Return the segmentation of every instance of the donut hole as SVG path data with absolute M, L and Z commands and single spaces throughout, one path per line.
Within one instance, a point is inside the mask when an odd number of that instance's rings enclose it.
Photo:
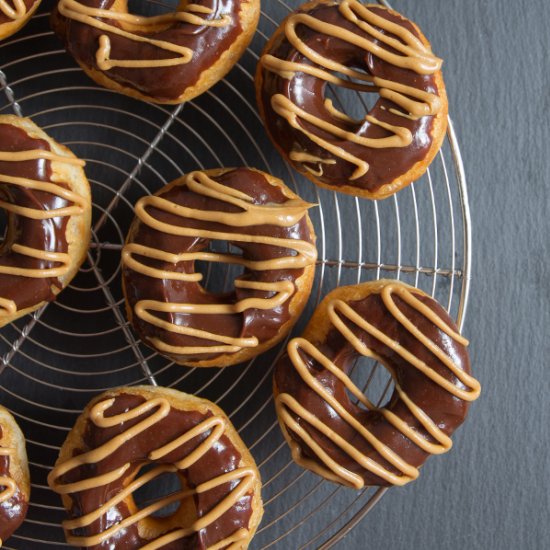
M 185 482 L 177 473 L 164 473 L 145 484 L 132 494 L 137 508 L 141 510 L 167 497 L 184 489 Z M 165 506 L 153 513 L 150 517 L 153 518 L 167 520 L 177 515 L 180 510 L 182 504 L 179 500 Z M 158 464 L 151 463 L 141 467 L 135 479 L 138 479 L 152 470 L 158 468 Z
M 12 218 L 12 224 L 13 222 L 13 218 L 6 209 L 0 207 L 0 247 L 7 243 L 5 242 L 9 232 L 10 218 Z M 6 189 L 0 186 L 0 200 L 9 203 L 13 202 L 8 193 Z
M 0 248 L 6 239 L 7 234 L 8 230 L 8 220 L 9 220 L 7 212 L 2 208 L 0 208 Z M 1 196 L 0 192 L 0 199 L 5 200 Z
M 366 116 L 373 108 L 379 97 L 378 93 L 374 92 L 361 92 L 332 84 L 327 84 L 324 91 L 325 100 L 330 100 L 334 108 L 348 116 L 359 124 L 361 124 Z
M 201 287 L 207 292 L 216 296 L 225 296 L 234 292 L 234 282 L 236 278 L 243 274 L 244 270 L 242 266 L 232 264 L 217 262 L 207 262 L 199 260 L 195 262 L 194 268 L 196 273 L 201 273 L 203 277 L 200 283 Z M 223 254 L 230 254 L 239 257 L 243 256 L 240 249 L 226 241 L 212 240 L 209 244 L 206 250 L 212 252 Z
M 391 372 L 382 364 L 371 358 L 359 356 L 355 360 L 349 371 L 349 375 L 353 382 L 360 390 L 375 406 L 380 407 L 384 406 L 393 393 L 395 385 Z M 346 390 L 350 402 L 364 410 L 368 408 L 354 395 L 348 390 Z
M 128 12 L 134 15 L 147 16 L 155 16 L 168 13 L 172 13 L 176 11 L 181 2 L 177 0 L 149 0 L 144 2 L 143 0 L 128 0 Z

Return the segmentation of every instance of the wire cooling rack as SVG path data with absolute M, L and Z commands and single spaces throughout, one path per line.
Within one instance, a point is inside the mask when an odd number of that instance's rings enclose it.
M 460 152 L 451 122 L 446 142 L 426 176 L 396 196 L 381 202 L 371 202 L 318 189 L 286 166 L 269 143 L 255 108 L 253 77 L 260 51 L 283 17 L 301 2 L 265 1 L 259 29 L 249 49 L 227 78 L 201 97 L 180 107 L 164 107 L 139 102 L 95 86 L 66 54 L 48 27 L 48 11 L 53 3 L 45 0 L 41 10 L 21 32 L 0 44 L 0 112 L 28 116 L 87 162 L 86 172 L 93 188 L 93 243 L 81 271 L 56 302 L 0 331 L 0 401 L 13 412 L 26 435 L 32 480 L 32 498 L 27 520 L 4 548 L 35 549 L 67 547 L 60 524 L 65 516 L 58 497 L 47 488 L 46 479 L 61 445 L 85 404 L 101 391 L 115 386 L 148 383 L 172 387 L 211 399 L 225 409 L 254 455 L 262 473 L 265 515 L 251 548 L 330 548 L 363 519 L 385 492 L 377 488 L 355 491 L 332 485 L 293 464 L 276 421 L 271 392 L 271 368 L 285 344 L 242 366 L 221 370 L 183 368 L 149 350 L 138 341 L 126 321 L 120 283 L 120 250 L 133 215 L 133 205 L 140 196 L 151 193 L 183 173 L 195 169 L 243 165 L 254 166 L 282 178 L 306 200 L 319 204 L 311 213 L 318 237 L 319 258 L 314 289 L 306 311 L 294 332 L 299 334 L 320 299 L 334 287 L 383 277 L 396 278 L 423 288 L 445 305 L 462 325 L 468 299 L 470 264 L 470 224 L 466 186 Z M 371 400 L 382 402 L 392 387 L 386 371 L 365 360 L 353 370 L 353 378 L 367 389 Z M 206 284 L 219 289 L 234 278 L 229 272 L 215 266 L 205 274 Z M 140 9 L 158 12 L 170 4 L 149 0 Z M 151 488 L 147 498 L 171 489 L 172 480 L 166 480 L 166 488 Z

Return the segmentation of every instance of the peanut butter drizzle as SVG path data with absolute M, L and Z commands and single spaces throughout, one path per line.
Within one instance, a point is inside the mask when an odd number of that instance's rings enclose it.
M 342 15 L 371 37 L 383 43 L 384 47 L 343 28 L 320 20 L 306 13 L 296 13 L 288 17 L 285 24 L 285 36 L 292 46 L 316 66 L 279 59 L 269 54 L 262 56 L 260 62 L 265 69 L 289 80 L 298 72 L 311 75 L 337 86 L 370 93 L 377 92 L 381 97 L 392 101 L 404 110 L 404 115 L 412 117 L 431 116 L 438 114 L 442 108 L 441 100 L 437 95 L 409 86 L 365 74 L 329 59 L 309 47 L 299 37 L 295 29 L 301 24 L 322 34 L 346 41 L 395 66 L 412 70 L 421 75 L 433 74 L 441 69 L 442 62 L 409 30 L 372 12 L 370 8 L 375 6 L 364 5 L 357 0 L 342 0 L 337 7 Z M 271 106 L 276 113 L 287 121 L 290 126 L 302 133 L 329 153 L 356 166 L 350 180 L 359 179 L 369 171 L 369 164 L 357 156 L 306 129 L 302 120 L 337 138 L 371 148 L 401 148 L 409 146 L 413 139 L 411 132 L 406 128 L 385 123 L 368 114 L 360 121 L 354 121 L 325 103 L 328 111 L 334 118 L 354 123 L 357 127 L 354 131 L 347 131 L 303 110 L 282 94 L 275 94 L 271 99 Z M 362 138 L 357 133 L 365 122 L 379 126 L 387 130 L 391 135 L 383 138 Z M 323 164 L 318 162 L 317 172 L 309 169 L 305 163 L 313 161 L 305 160 L 299 161 L 305 169 L 319 176 L 323 174 Z M 329 71 L 342 74 L 359 82 L 343 79 Z M 381 32 L 378 28 L 397 36 L 399 40 Z
M 323 386 L 310 372 L 300 354 L 301 350 L 338 378 L 352 395 L 370 411 L 377 410 L 398 431 L 427 453 L 440 454 L 447 452 L 452 447 L 452 441 L 419 406 L 414 403 L 402 389 L 394 378 L 396 391 L 412 414 L 437 443 L 432 443 L 388 409 L 376 407 L 361 391 L 343 371 L 311 343 L 303 338 L 294 338 L 288 345 L 289 356 L 296 370 L 307 385 L 325 401 L 335 412 L 361 435 L 382 457 L 403 475 L 397 475 L 359 451 L 356 447 L 318 419 L 288 393 L 279 394 L 276 399 L 277 412 L 287 439 L 290 445 L 293 458 L 299 464 L 328 479 L 359 489 L 365 486 L 363 478 L 340 465 L 328 455 L 292 415 L 291 412 L 326 436 L 367 471 L 394 485 L 401 486 L 417 478 L 420 471 L 408 463 L 376 437 L 350 414 Z M 381 292 L 383 303 L 398 322 L 437 357 L 468 390 L 463 390 L 441 376 L 416 356 L 364 319 L 342 300 L 336 299 L 328 303 L 328 315 L 332 324 L 352 345 L 359 354 L 383 362 L 344 323 L 342 316 L 396 352 L 412 366 L 457 398 L 471 402 L 480 395 L 480 385 L 477 380 L 459 368 L 451 356 L 441 349 L 416 327 L 399 309 L 392 298 L 392 293 L 397 295 L 456 342 L 466 346 L 468 341 L 450 327 L 432 310 L 415 297 L 407 288 L 397 285 L 389 284 Z M 288 436 L 288 430 L 293 431 L 315 453 L 322 464 L 303 456 L 299 444 Z
M 51 210 L 44 210 L 22 207 L 0 199 L 0 208 L 17 215 L 37 220 L 43 220 L 82 214 L 86 208 L 86 202 L 84 198 L 68 189 L 54 183 L 0 174 L 0 183 L 15 185 L 29 189 L 49 193 L 74 204 L 70 206 Z M 41 269 L 22 268 L 14 266 L 0 266 L 0 274 L 4 274 L 38 278 L 62 277 L 68 272 L 71 262 L 69 253 L 59 253 L 36 249 L 14 243 L 10 250 L 18 254 L 44 261 L 53 262 L 60 264 L 56 267 Z M 25 151 L 13 152 L 0 151 L 0 161 L 7 162 L 20 162 L 40 159 L 83 167 L 86 163 L 80 159 L 58 155 L 53 152 L 38 149 Z M 0 298 L 0 316 L 13 315 L 17 310 L 15 303 L 11 300 Z
M 17 307 L 16 303 L 12 300 L 0 297 L 0 317 L 5 316 L 11 316 L 17 312 Z
M 194 192 L 241 208 L 241 212 L 235 213 L 201 210 L 182 206 L 157 196 L 145 196 L 136 203 L 135 212 L 141 222 L 158 231 L 175 235 L 236 242 L 256 243 L 293 250 L 297 254 L 261 261 L 252 261 L 239 256 L 214 252 L 196 252 L 175 254 L 132 243 L 125 245 L 122 254 L 123 265 L 137 272 L 155 278 L 196 282 L 202 280 L 202 273 L 178 273 L 154 268 L 135 259 L 134 254 L 174 264 L 184 261 L 204 260 L 209 262 L 237 264 L 257 271 L 299 269 L 315 263 L 317 254 L 314 244 L 301 240 L 182 227 L 161 222 L 148 213 L 147 208 L 151 207 L 189 219 L 215 222 L 234 227 L 242 227 L 262 225 L 274 225 L 282 227 L 291 227 L 300 221 L 312 205 L 299 199 L 291 199 L 282 204 L 255 205 L 252 198 L 245 193 L 221 184 L 201 172 L 192 172 L 184 177 L 179 184 Z M 159 318 L 151 312 L 199 314 L 213 315 L 239 313 L 251 308 L 266 310 L 273 309 L 283 304 L 293 295 L 295 288 L 291 281 L 266 282 L 235 280 L 235 287 L 275 293 L 271 298 L 246 298 L 231 304 L 196 304 L 174 303 L 151 300 L 141 300 L 134 306 L 134 312 L 140 319 L 169 332 L 210 340 L 221 345 L 205 346 L 171 346 L 157 338 L 149 338 L 155 347 L 163 351 L 181 354 L 235 353 L 243 348 L 256 347 L 259 343 L 257 337 L 235 338 L 172 323 Z
M 12 478 L 8 477 L 0 476 L 0 488 L 4 488 L 0 493 L 0 504 L 7 501 L 12 498 L 15 494 L 17 490 L 17 486 L 15 482 Z M 12 457 L 15 453 L 15 448 L 0 448 L 0 456 L 5 456 Z M 1 539 L 0 541 L 0 547 L 1 545 Z
M 327 164 L 329 165 L 337 163 L 334 159 L 324 159 L 315 155 L 305 152 L 295 150 L 290 152 L 289 158 L 294 161 L 298 162 L 303 163 L 303 167 L 309 172 L 317 176 L 321 176 L 323 173 L 323 166 L 321 165 Z M 318 169 L 316 170 L 305 163 L 313 163 L 318 165 Z
M 131 30 L 151 30 L 178 22 L 187 23 L 198 26 L 222 27 L 231 24 L 231 18 L 226 16 L 216 19 L 208 19 L 199 15 L 207 16 L 215 13 L 214 9 L 192 3 L 186 4 L 184 10 L 152 17 L 139 16 L 123 12 L 88 7 L 82 4 L 77 0 L 60 0 L 58 7 L 59 13 L 68 19 L 76 21 L 93 27 L 101 31 L 112 33 L 136 42 L 146 43 L 170 53 L 176 53 L 177 57 L 164 59 L 146 60 L 117 60 L 111 58 L 111 43 L 108 35 L 101 35 L 99 39 L 99 46 L 96 55 L 96 61 L 99 68 L 104 71 L 117 67 L 132 68 L 151 68 L 175 66 L 189 63 L 193 56 L 193 50 L 167 41 L 151 39 L 141 34 L 137 34 Z M 106 23 L 101 19 L 114 20 L 119 22 L 129 30 Z
M 67 534 L 67 542 L 73 546 L 87 547 L 96 546 L 116 535 L 120 531 L 150 517 L 156 512 L 169 505 L 190 496 L 208 491 L 231 481 L 241 480 L 239 484 L 221 501 L 205 515 L 195 520 L 192 525 L 162 535 L 143 546 L 141 550 L 153 550 L 206 528 L 217 520 L 251 490 L 256 479 L 256 472 L 251 468 L 239 468 L 202 483 L 193 489 L 185 489 L 167 496 L 132 514 L 117 524 L 99 534 L 91 536 L 74 536 L 70 531 L 88 526 L 109 512 L 111 508 L 129 497 L 138 489 L 161 475 L 188 468 L 199 460 L 214 447 L 227 428 L 224 417 L 211 416 L 171 442 L 151 452 L 148 457 L 152 462 L 158 460 L 192 439 L 203 434 L 210 433 L 191 453 L 177 463 L 160 465 L 134 480 L 96 510 L 86 515 L 62 522 Z M 131 466 L 130 462 L 107 474 L 88 478 L 77 482 L 65 484 L 59 481 L 63 475 L 83 465 L 99 462 L 133 439 L 137 435 L 153 427 L 170 413 L 170 404 L 167 399 L 161 397 L 150 399 L 127 412 L 108 417 L 103 415 L 113 405 L 115 398 L 107 399 L 96 404 L 90 411 L 90 421 L 102 429 L 120 425 L 154 410 L 153 414 L 115 437 L 98 448 L 73 457 L 55 467 L 48 476 L 48 485 L 58 493 L 64 495 L 106 485 L 122 478 Z M 208 549 L 224 548 L 223 544 L 236 543 L 235 549 L 240 547 L 237 542 L 250 536 L 248 529 L 240 529 L 229 538 Z
M 5 0 L 0 0 L 0 12 L 4 14 L 7 17 L 15 21 L 25 16 L 27 12 L 27 8 L 23 0 L 12 0 L 13 7 Z

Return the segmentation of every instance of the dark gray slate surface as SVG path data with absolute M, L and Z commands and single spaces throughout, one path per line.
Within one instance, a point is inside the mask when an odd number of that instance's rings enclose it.
M 549 263 L 548 176 L 550 169 L 548 117 L 550 86 L 548 69 L 550 9 L 545 1 L 507 0 L 394 0 L 394 6 L 421 25 L 437 53 L 445 59 L 445 74 L 453 115 L 467 172 L 474 231 L 472 290 L 464 333 L 470 337 L 474 368 L 483 385 L 483 396 L 473 407 L 468 423 L 454 437 L 455 448 L 449 455 L 429 461 L 418 482 L 402 489 L 392 490 L 338 548 L 385 550 L 525 549 L 550 548 L 549 467 L 547 452 L 550 386 L 546 359 L 550 354 L 547 338 L 550 319 Z M 33 544 L 15 541 L 19 548 L 33 548 Z M 335 500 L 332 510 L 338 510 L 342 503 Z M 315 520 L 322 529 L 324 516 Z
M 393 4 L 423 27 L 437 54 L 445 58 L 445 76 L 450 99 L 450 111 L 455 122 L 467 173 L 474 234 L 472 288 L 465 332 L 470 338 L 474 369 L 483 385 L 483 395 L 473 407 L 468 421 L 454 439 L 455 449 L 447 456 L 426 465 L 418 482 L 403 489 L 391 491 L 346 541 L 349 548 L 367 548 L 379 550 L 537 549 L 550 548 L 549 463 L 550 379 L 548 372 L 550 311 L 550 177 L 549 125 L 550 87 L 550 6 L 547 1 L 455 0 L 396 0 Z

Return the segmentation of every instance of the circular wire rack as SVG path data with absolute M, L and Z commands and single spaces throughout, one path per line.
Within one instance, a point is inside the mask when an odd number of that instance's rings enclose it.
M 31 503 L 26 521 L 4 547 L 8 549 L 67 547 L 61 525 L 65 515 L 59 497 L 50 491 L 45 480 L 67 435 L 84 406 L 99 392 L 120 385 L 157 384 L 200 395 L 219 404 L 226 411 L 254 455 L 262 474 L 265 515 L 250 548 L 330 548 L 355 527 L 381 498 L 386 489 L 372 488 L 355 491 L 330 484 L 294 464 L 279 429 L 272 401 L 271 370 L 286 343 L 241 366 L 222 370 L 184 368 L 153 352 L 138 340 L 126 320 L 120 282 L 120 253 L 136 200 L 191 170 L 228 166 L 253 166 L 277 175 L 306 200 L 319 205 L 310 212 L 317 233 L 319 256 L 314 287 L 307 308 L 292 334 L 300 333 L 320 299 L 336 286 L 392 277 L 422 288 L 443 303 L 462 326 L 468 300 L 471 253 L 470 221 L 466 186 L 461 156 L 451 120 L 444 146 L 425 176 L 395 196 L 380 202 L 363 200 L 316 188 L 287 166 L 276 153 L 265 135 L 254 103 L 254 73 L 261 50 L 284 16 L 301 2 L 265 1 L 257 34 L 242 59 L 224 80 L 195 100 L 173 108 L 139 102 L 94 85 L 67 54 L 49 28 L 48 1 L 21 32 L 0 44 L 0 114 L 12 113 L 27 116 L 84 160 L 93 195 L 93 230 L 90 251 L 77 277 L 56 301 L 0 331 L 0 402 L 12 411 L 26 435 L 32 482 Z M 373 362 L 361 361 L 351 374 L 374 402 L 382 403 L 392 389 L 390 374 Z M 205 271 L 206 284 L 228 289 L 235 274 L 228 268 L 212 267 Z M 143 9 L 148 13 L 175 7 L 168 0 L 149 0 Z M 347 102 L 334 91 L 336 101 Z

